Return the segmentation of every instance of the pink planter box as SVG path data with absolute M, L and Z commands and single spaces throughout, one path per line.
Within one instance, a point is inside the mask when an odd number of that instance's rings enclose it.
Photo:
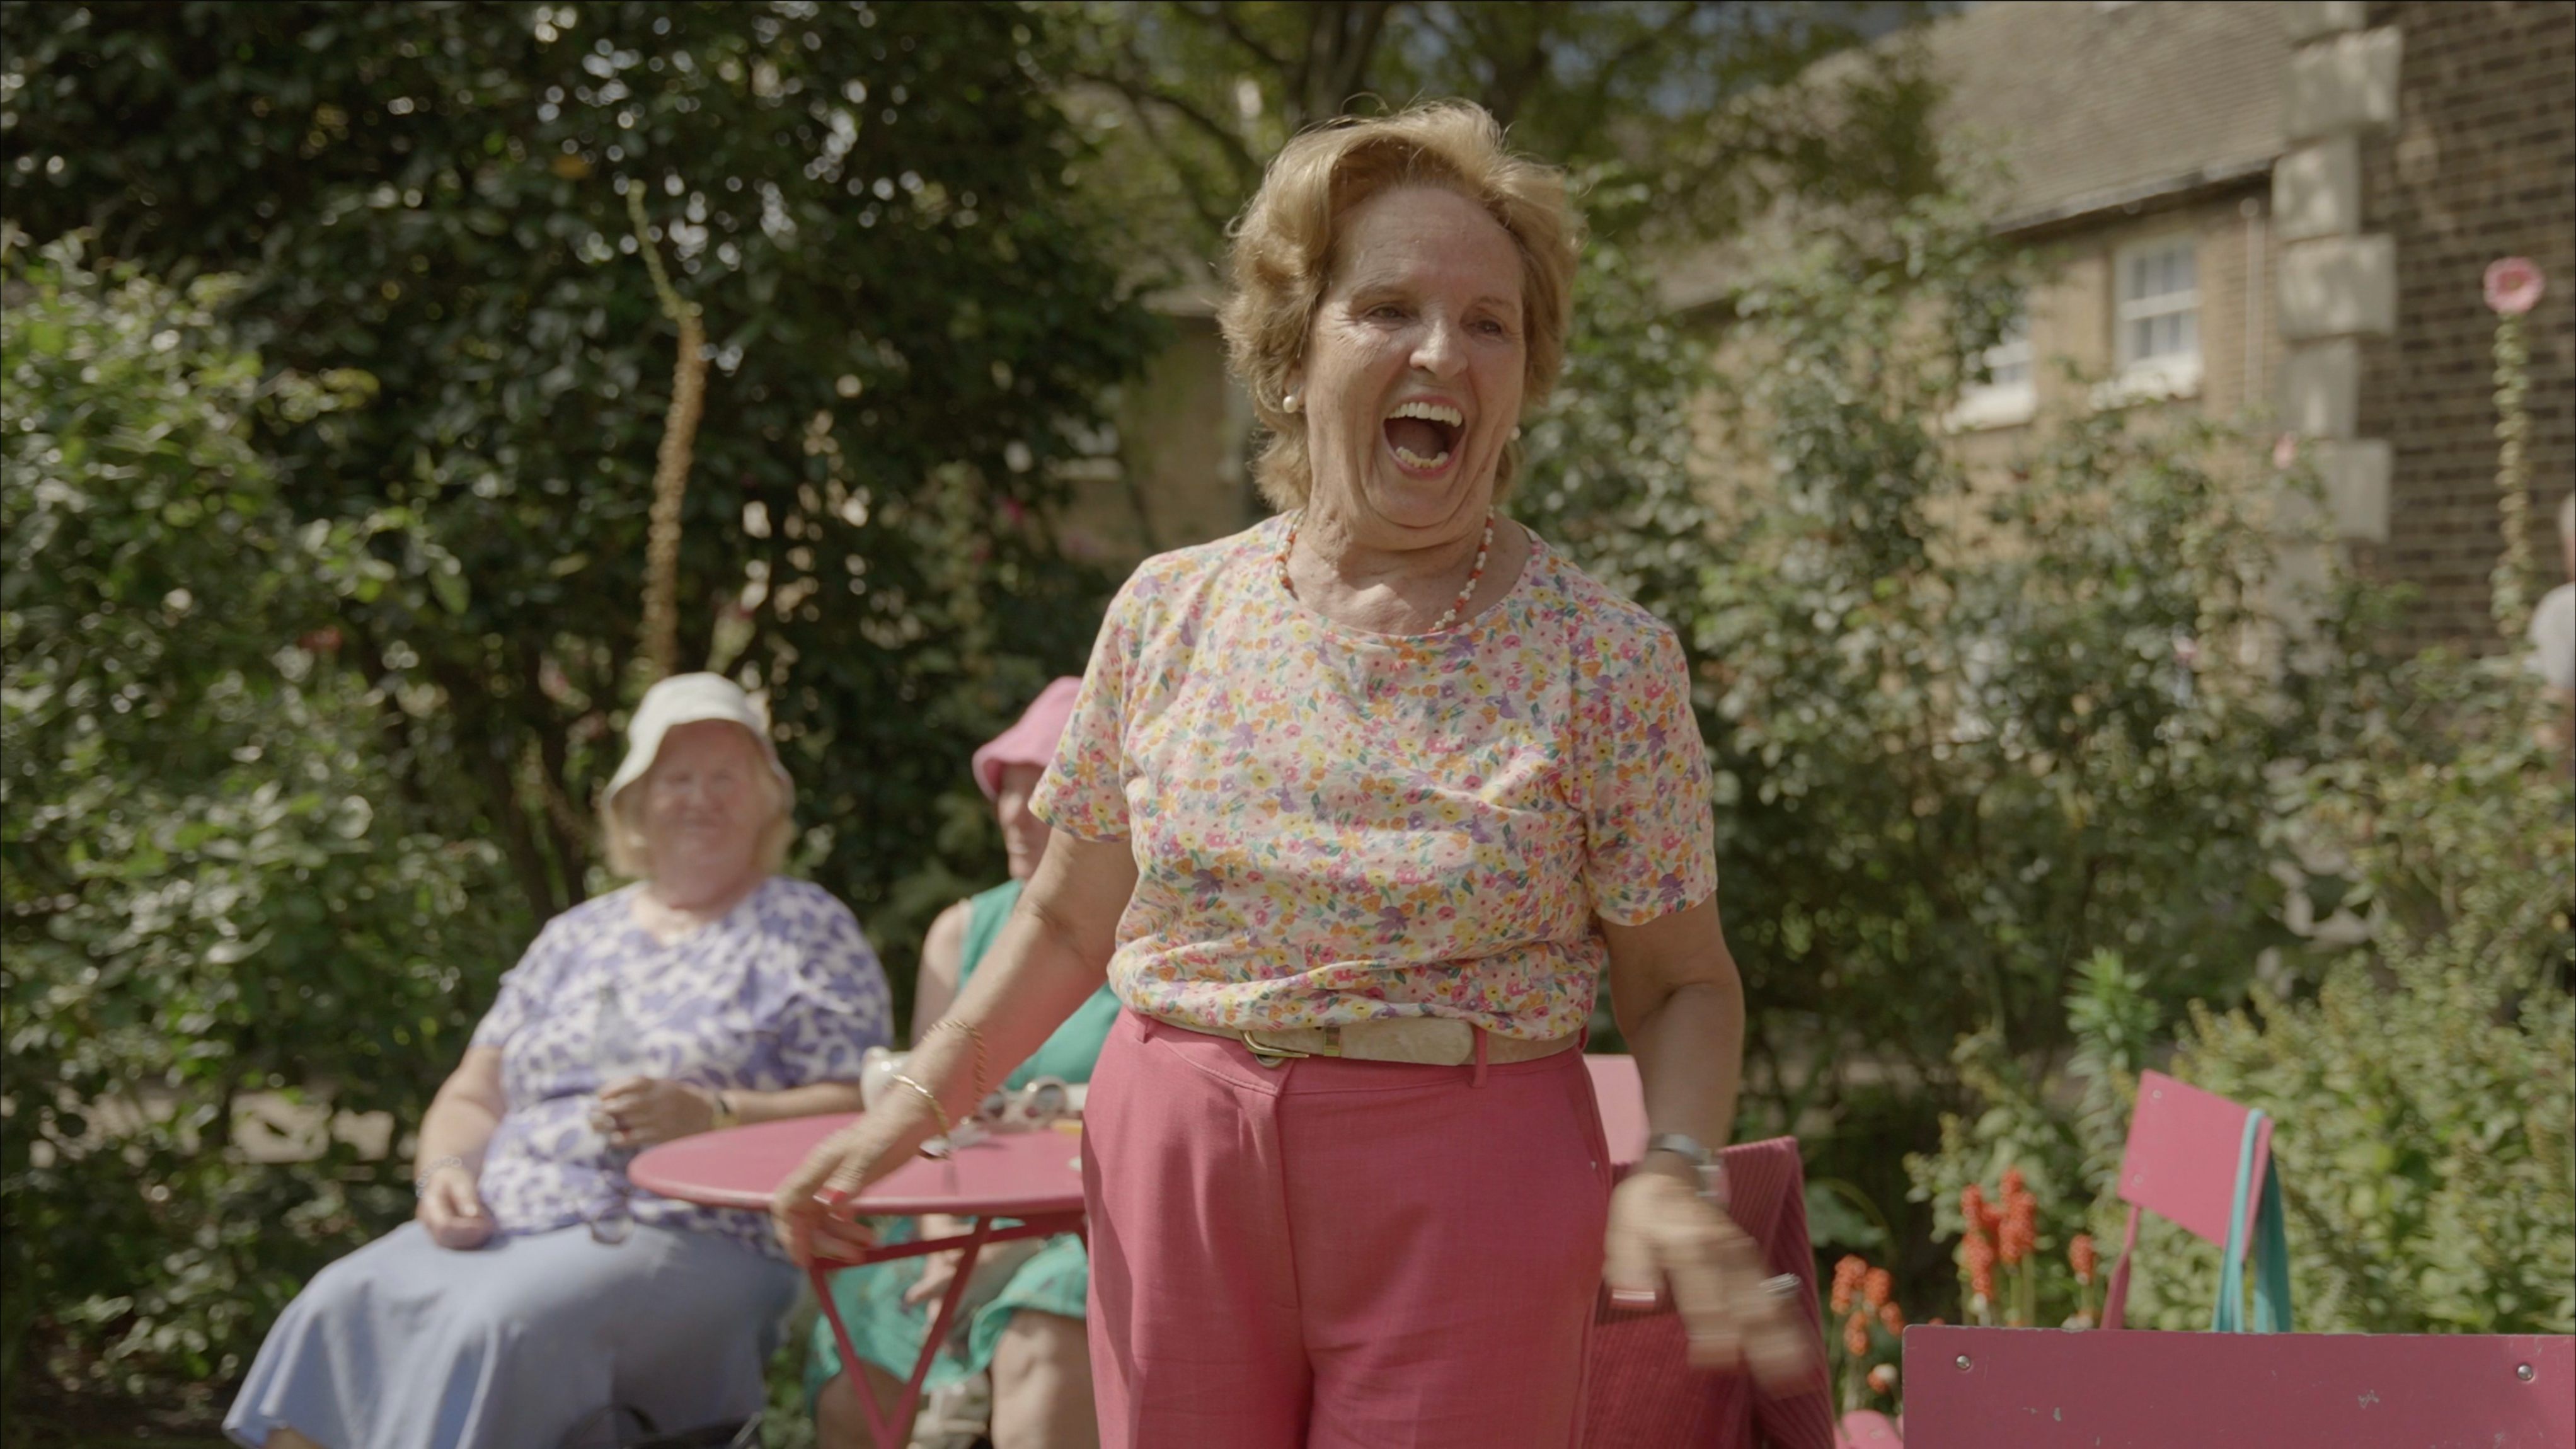
M 1905 1449 L 2218 1449 L 2234 1445 L 2279 1449 L 2394 1449 L 2565 1449 L 2576 1442 L 2576 1339 L 2560 1336 L 2444 1336 L 2188 1333 L 1914 1326 L 1904 1333 Z

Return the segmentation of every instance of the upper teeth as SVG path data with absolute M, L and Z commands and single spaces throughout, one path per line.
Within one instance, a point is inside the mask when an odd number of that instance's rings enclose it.
M 1458 409 L 1438 404 L 1418 400 L 1401 403 L 1391 414 L 1391 418 L 1417 418 L 1441 423 L 1454 427 L 1463 426 L 1463 415 Z

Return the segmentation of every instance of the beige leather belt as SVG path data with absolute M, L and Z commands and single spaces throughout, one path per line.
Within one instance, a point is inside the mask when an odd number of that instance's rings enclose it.
M 1381 1019 L 1335 1026 L 1248 1031 L 1222 1030 L 1156 1016 L 1157 1021 L 1188 1031 L 1242 1042 L 1262 1066 L 1276 1068 L 1287 1060 L 1316 1057 L 1452 1066 L 1469 1066 L 1475 1062 L 1475 1026 L 1455 1019 L 1424 1017 Z M 1487 1063 L 1496 1065 L 1539 1059 L 1565 1050 L 1577 1044 L 1580 1032 L 1534 1042 L 1487 1033 Z

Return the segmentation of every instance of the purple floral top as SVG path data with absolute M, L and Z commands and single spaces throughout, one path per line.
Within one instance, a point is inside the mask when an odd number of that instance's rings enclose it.
M 531 1233 L 625 1217 L 638 1223 L 714 1232 L 777 1257 L 769 1223 L 761 1214 L 696 1207 L 630 1188 L 623 1167 L 634 1154 L 610 1148 L 588 1121 L 601 1083 L 593 1055 L 601 985 L 613 984 L 651 1076 L 722 1089 L 773 1091 L 825 1080 L 857 1080 L 864 1049 L 889 1041 L 890 1000 L 882 969 L 849 908 L 812 883 L 771 876 L 720 919 L 669 945 L 655 938 L 631 914 L 635 885 L 586 902 L 552 920 L 501 984 L 496 1000 L 473 1034 L 470 1045 L 500 1049 L 508 1108 L 486 1150 L 479 1189 L 501 1232 Z

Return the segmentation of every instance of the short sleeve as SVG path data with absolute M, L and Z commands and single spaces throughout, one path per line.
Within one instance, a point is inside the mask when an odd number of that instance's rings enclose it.
M 550 922 L 530 945 L 516 965 L 502 975 L 496 997 L 472 1033 L 467 1046 L 506 1050 L 510 1042 L 543 1008 L 544 1001 L 551 989 L 555 964 L 560 952 L 560 926 Z
M 1129 834 L 1124 743 L 1130 683 L 1143 630 L 1140 617 L 1149 593 L 1142 570 L 1113 598 L 1053 761 L 1030 799 L 1030 810 L 1053 829 L 1094 842 L 1124 840 Z
M 862 1057 L 868 1047 L 889 1044 L 891 1015 L 888 983 L 875 953 L 848 908 L 816 888 L 810 888 L 812 899 L 799 905 L 785 965 L 791 976 L 773 996 L 762 1030 L 774 1040 L 778 1061 L 790 1085 L 858 1079 Z
M 1578 787 L 1586 819 L 1587 847 L 1585 870 L 1596 914 L 1615 925 L 1636 925 L 1694 905 L 1714 894 L 1716 883 L 1711 783 L 1706 754 L 1690 701 L 1686 663 L 1677 638 L 1659 620 L 1629 616 L 1577 643 L 1576 766 L 1585 774 Z

